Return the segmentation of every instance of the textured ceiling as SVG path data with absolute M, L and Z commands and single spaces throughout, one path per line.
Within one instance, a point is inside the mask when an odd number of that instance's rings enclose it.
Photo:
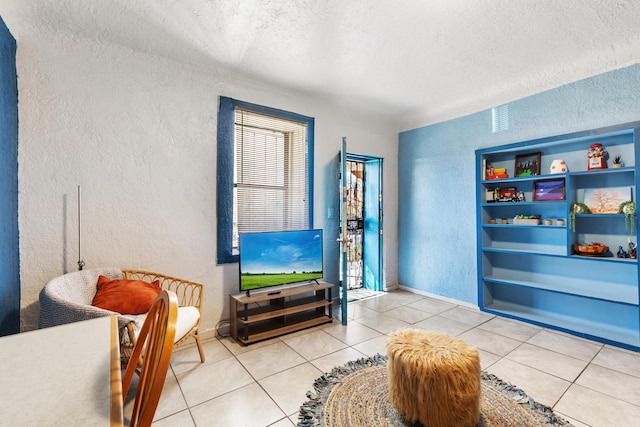
M 225 68 L 274 85 L 288 88 L 361 110 L 388 115 L 402 125 L 431 123 L 471 113 L 594 75 L 640 62 L 640 2 L 634 0 L 246 0 L 0 0 L 0 13 L 20 44 L 20 37 L 54 34 L 120 44 L 126 47 L 206 67 Z

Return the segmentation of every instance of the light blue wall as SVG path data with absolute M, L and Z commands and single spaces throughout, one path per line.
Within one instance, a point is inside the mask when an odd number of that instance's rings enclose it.
M 475 149 L 640 120 L 640 64 L 583 80 L 509 103 L 509 129 L 493 134 L 491 109 L 460 118 L 399 133 L 399 179 L 398 183 L 399 213 L 399 284 L 422 291 L 477 304 L 476 268 L 475 179 Z
M 18 168 L 17 159 L 18 137 L 18 115 L 17 80 L 15 63 L 16 51 L 16 43 L 0 16 L 0 336 L 19 332 L 20 289 L 19 274 L 18 217 Z

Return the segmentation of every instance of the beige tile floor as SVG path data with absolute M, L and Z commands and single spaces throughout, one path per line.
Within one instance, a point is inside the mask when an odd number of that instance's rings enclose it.
M 185 347 L 174 352 L 171 367 L 155 417 L 154 427 L 233 426 L 257 426 L 290 427 L 296 425 L 298 411 L 315 379 L 334 367 L 355 359 L 380 353 L 385 355 L 385 342 L 388 335 L 399 328 L 410 326 L 443 332 L 460 338 L 479 349 L 483 369 L 517 386 L 539 402 L 553 407 L 556 412 L 577 426 L 637 426 L 640 419 L 640 354 L 531 325 L 490 315 L 473 308 L 402 291 L 394 291 L 375 297 L 349 303 L 349 323 L 344 327 L 337 319 L 331 324 L 325 325 L 244 347 L 227 338 L 212 337 L 204 341 L 206 363 L 200 364 L 196 347 Z

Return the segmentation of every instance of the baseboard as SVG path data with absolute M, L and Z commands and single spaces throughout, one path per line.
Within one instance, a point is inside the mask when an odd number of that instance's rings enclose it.
M 428 297 L 440 300 L 454 304 L 466 307 L 467 308 L 479 310 L 478 306 L 464 301 L 458 300 L 440 295 L 420 290 L 402 285 L 398 285 L 398 289 L 409 292 Z

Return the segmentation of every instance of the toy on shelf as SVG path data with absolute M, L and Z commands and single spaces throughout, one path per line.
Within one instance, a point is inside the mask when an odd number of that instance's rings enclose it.
M 606 165 L 605 157 L 607 153 L 606 149 L 599 143 L 595 143 L 590 146 L 588 153 L 588 170 L 605 169 Z
M 509 187 L 505 188 L 486 189 L 486 200 L 488 203 L 497 202 L 516 202 L 525 201 L 524 192 L 520 191 L 518 194 L 516 187 Z
M 624 250 L 622 246 L 619 246 L 619 249 L 617 253 L 617 258 L 629 258 L 629 257 L 628 253 Z
M 491 163 L 487 163 L 486 173 L 487 179 L 490 180 L 509 178 L 509 176 L 506 168 L 494 168 Z

